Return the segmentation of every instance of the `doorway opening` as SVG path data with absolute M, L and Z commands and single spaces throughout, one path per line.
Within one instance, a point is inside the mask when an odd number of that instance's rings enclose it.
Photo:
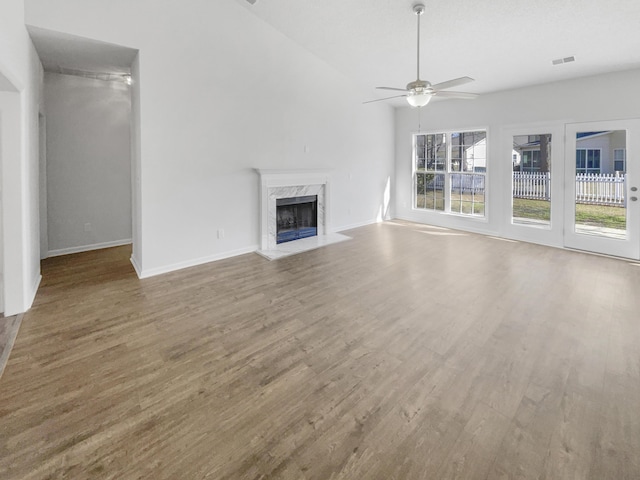
M 133 173 L 139 152 L 131 146 L 139 128 L 135 123 L 139 118 L 132 114 L 134 98 L 139 90 L 135 65 L 138 60 L 138 50 L 30 26 L 29 32 L 44 68 L 44 114 L 41 118 L 41 141 L 46 145 L 40 156 L 41 254 L 42 258 L 129 244 L 133 243 L 138 217 L 134 213 L 134 196 L 138 186 Z

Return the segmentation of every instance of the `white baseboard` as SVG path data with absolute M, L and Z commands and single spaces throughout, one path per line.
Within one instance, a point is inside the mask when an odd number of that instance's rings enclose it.
M 31 308 L 35 299 L 38 290 L 42 279 L 42 275 L 38 275 L 34 282 L 32 286 L 31 291 L 27 292 L 28 296 L 26 299 L 25 311 L 26 311 Z
M 73 247 L 69 248 L 54 250 L 49 251 L 47 256 L 52 257 L 65 255 L 89 251 L 125 245 L 131 244 L 133 239 L 124 239 L 120 240 L 100 243 L 82 246 Z
M 170 272 L 204 264 L 249 253 L 253 253 L 259 249 L 258 244 L 244 248 L 225 252 L 182 262 L 160 267 L 153 268 L 145 270 L 140 268 L 133 259 L 131 261 L 140 279 L 148 278 Z
M 443 222 L 435 220 L 430 220 L 418 215 L 417 216 L 409 215 L 399 215 L 394 219 L 402 220 L 424 225 L 429 225 L 447 229 L 456 230 L 490 236 L 500 236 L 498 232 L 491 229 L 486 228 L 487 223 L 486 219 L 475 218 L 471 217 L 468 219 L 464 219 L 465 223 L 464 225 L 460 224 L 454 224 L 452 225 L 445 221 Z M 476 225 L 480 225 L 479 229 Z
M 9 335 L 6 339 L 6 342 L 4 346 L 4 349 L 0 351 L 0 378 L 3 373 L 5 368 L 16 338 L 20 328 L 22 319 L 24 314 L 20 313 L 12 322 L 12 327 L 10 327 L 8 331 Z
M 135 259 L 133 255 L 130 257 L 130 261 L 136 273 L 139 278 L 142 278 L 142 270 L 136 259 Z
M 5 307 L 3 314 L 6 316 L 11 316 L 24 313 L 29 310 L 32 306 L 34 301 L 40 284 L 42 279 L 42 275 L 37 275 L 29 291 L 24 292 L 25 294 L 23 301 L 25 302 L 14 309 L 8 308 L 7 310 L 6 305 L 2 305 Z
M 332 230 L 335 232 L 340 232 L 352 229 L 383 222 L 387 220 L 387 219 L 382 220 L 372 219 L 367 221 L 366 221 L 339 227 L 338 227 Z

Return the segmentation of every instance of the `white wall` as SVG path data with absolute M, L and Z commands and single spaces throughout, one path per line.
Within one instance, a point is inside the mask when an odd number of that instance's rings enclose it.
M 333 168 L 331 214 L 334 227 L 340 228 L 372 222 L 385 210 L 385 190 L 393 175 L 393 111 L 388 105 L 362 105 L 363 94 L 346 78 L 260 20 L 233 0 L 178 2 L 164 2 L 161 9 L 153 2 L 100 2 L 96 0 L 31 0 L 27 1 L 28 24 L 139 49 L 139 69 L 134 81 L 139 82 L 140 148 L 140 170 L 136 175 L 140 199 L 140 248 L 134 247 L 134 261 L 143 276 L 256 249 L 259 242 L 259 181 L 253 168 Z M 217 239 L 217 229 L 225 229 L 225 238 Z
M 46 118 L 44 113 L 39 113 L 39 173 L 39 218 L 40 240 L 40 259 L 47 258 L 49 249 L 48 245 L 47 206 L 47 199 L 46 158 Z M 44 100 L 44 93 L 40 97 Z
M 553 133 L 552 160 L 552 177 L 563 178 L 564 147 L 562 141 L 565 123 L 634 118 L 640 117 L 640 96 L 637 91 L 640 80 L 640 70 L 632 70 L 484 95 L 473 101 L 453 100 L 431 103 L 422 110 L 422 132 L 473 129 L 488 129 L 487 206 L 487 218 L 479 219 L 412 209 L 412 136 L 418 129 L 418 109 L 403 108 L 396 111 L 396 166 L 395 171 L 396 215 L 400 218 L 447 227 L 527 240 L 557 246 L 562 246 L 562 222 L 555 222 L 550 231 L 510 225 L 512 135 Z M 552 219 L 562 215 L 562 182 L 552 182 Z M 568 160 L 575 163 L 575 157 Z
M 2 192 L 2 247 L 4 275 L 4 314 L 11 315 L 27 310 L 32 303 L 40 280 L 39 249 L 38 134 L 38 117 L 42 69 L 24 25 L 24 0 L 4 0 L 0 5 L 0 74 L 3 78 L 0 95 L 0 152 Z
M 132 254 L 131 259 L 137 272 L 141 273 L 142 253 L 142 219 L 141 210 L 142 206 L 141 197 L 141 174 L 140 127 L 141 123 L 140 114 L 140 82 L 139 57 L 137 54 L 131 66 L 131 74 L 132 78 L 137 79 L 130 87 L 131 107 L 131 164 L 132 162 L 131 179 L 132 225 Z
M 46 73 L 44 81 L 44 97 L 47 114 L 47 212 L 49 256 L 131 242 L 131 149 L 130 145 L 131 117 L 129 87 L 122 82 L 100 80 L 75 76 Z

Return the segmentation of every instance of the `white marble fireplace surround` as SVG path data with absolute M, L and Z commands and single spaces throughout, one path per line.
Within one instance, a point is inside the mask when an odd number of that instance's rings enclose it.
M 260 176 L 261 183 L 260 202 L 260 214 L 261 248 L 257 253 L 271 260 L 318 248 L 322 246 L 350 239 L 350 237 L 331 232 L 329 208 L 330 186 L 330 171 L 323 169 L 255 169 Z M 276 243 L 277 228 L 276 223 L 276 199 L 287 198 L 317 194 L 318 232 L 316 236 L 279 244 Z

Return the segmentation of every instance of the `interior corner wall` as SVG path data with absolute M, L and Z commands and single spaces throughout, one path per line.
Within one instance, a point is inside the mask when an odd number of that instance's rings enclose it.
M 142 255 L 141 242 L 142 236 L 141 231 L 142 227 L 141 200 L 141 161 L 140 138 L 140 70 L 139 65 L 140 59 L 138 54 L 134 59 L 131 66 L 131 70 L 132 84 L 130 89 L 131 101 L 131 181 L 132 225 L 132 248 L 131 261 L 138 275 L 141 275 Z
M 38 148 L 38 115 L 42 77 L 42 68 L 24 24 L 24 0 L 4 0 L 0 6 L 0 72 L 7 80 L 0 95 L 0 116 L 2 120 L 0 139 L 2 143 L 1 173 L 2 189 L 2 242 L 4 289 L 4 315 L 12 315 L 26 311 L 32 305 L 40 280 L 39 229 Z
M 324 168 L 332 170 L 331 213 L 333 227 L 339 230 L 376 221 L 390 214 L 393 182 L 394 116 L 391 106 L 379 104 L 361 105 L 368 94 L 339 72 L 274 29 L 233 0 L 208 1 L 198 0 L 186 6 L 178 2 L 166 2 L 160 10 L 148 2 L 126 2 L 127 16 L 111 2 L 85 2 L 74 0 L 27 0 L 27 21 L 30 25 L 129 47 L 139 50 L 140 165 L 138 194 L 140 199 L 140 241 L 133 251 L 139 274 L 147 276 L 258 249 L 259 239 L 259 180 L 254 168 Z M 140 24 L 139 18 L 151 19 Z
M 129 87 L 123 82 L 101 80 L 76 76 L 45 73 L 44 95 L 47 117 L 47 213 L 49 256 L 127 243 L 131 242 L 131 113 Z
M 21 139 L 21 125 L 20 94 L 12 92 L 0 92 L 0 159 L 2 166 L 0 174 L 2 182 L 1 188 L 2 196 L 2 249 L 3 311 L 7 317 L 21 304 L 24 296 L 24 283 L 25 275 L 23 258 L 14 252 L 21 253 L 23 238 L 20 231 L 15 232 L 16 225 L 20 228 L 21 211 L 11 208 L 15 205 L 21 206 L 22 192 L 18 185 L 11 183 L 11 177 L 16 178 L 16 167 L 20 169 Z M 14 232 L 14 236 L 8 232 Z
M 511 148 L 506 148 L 512 146 L 512 139 L 507 138 L 509 129 L 526 127 L 551 129 L 562 134 L 566 123 L 640 118 L 640 96 L 637 92 L 640 81 L 640 69 L 635 69 L 575 79 L 484 95 L 472 101 L 458 100 L 434 101 L 421 111 L 421 132 L 451 131 L 484 128 L 488 129 L 487 202 L 487 216 L 483 219 L 423 210 L 413 209 L 412 135 L 418 132 L 418 109 L 405 108 L 396 110 L 395 185 L 395 209 L 398 218 L 445 227 L 512 238 L 510 205 L 504 200 L 511 197 Z M 548 240 L 538 241 L 529 236 L 521 239 L 562 247 L 562 224 L 558 221 L 558 231 L 549 233 Z M 606 90 L 607 95 L 593 95 Z

